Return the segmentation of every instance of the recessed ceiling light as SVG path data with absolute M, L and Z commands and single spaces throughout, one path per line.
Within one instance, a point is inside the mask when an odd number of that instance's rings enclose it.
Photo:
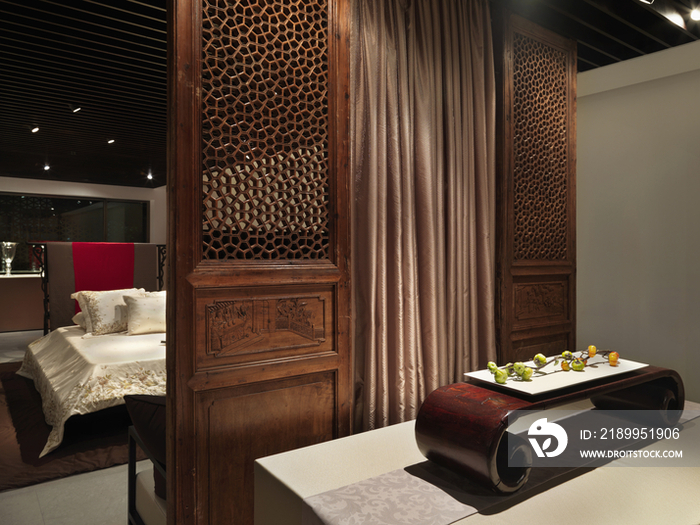
M 692 20 L 699 21 L 700 19 L 700 9 L 696 8 L 692 10 L 690 16 Z
M 46 171 L 48 171 L 50 168 L 51 167 L 47 164 L 45 164 L 43 169 Z
M 115 142 L 115 139 L 110 139 L 109 141 L 108 139 L 108 144 L 111 144 Z
M 39 127 L 35 127 L 30 130 L 32 131 L 30 132 L 35 133 L 39 131 Z
M 654 0 L 639 0 L 643 3 L 649 4 L 653 4 Z
M 674 23 L 680 27 L 685 28 L 685 22 L 683 18 L 679 13 L 675 12 L 676 13 L 669 13 L 665 15 L 667 19 Z
M 81 107 L 77 107 L 75 108 L 74 108 L 72 112 L 75 113 L 79 112 L 82 108 Z

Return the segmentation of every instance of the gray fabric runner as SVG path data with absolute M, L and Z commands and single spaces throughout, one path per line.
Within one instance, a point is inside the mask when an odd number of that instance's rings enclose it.
M 306 498 L 302 510 L 302 525 L 447 525 L 477 512 L 476 508 L 460 502 L 438 487 L 402 469 L 398 469 L 357 483 Z

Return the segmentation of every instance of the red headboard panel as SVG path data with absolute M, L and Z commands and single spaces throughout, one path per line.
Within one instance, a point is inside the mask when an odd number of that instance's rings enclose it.
M 76 301 L 69 297 L 73 292 L 85 290 L 104 290 L 130 288 L 143 288 L 148 291 L 158 290 L 159 259 L 158 252 L 158 245 L 145 243 L 88 243 L 48 242 L 44 253 L 48 282 L 50 328 L 53 329 L 63 326 L 73 325 L 72 318 L 76 312 Z
M 75 287 L 75 291 L 91 290 L 100 291 L 132 288 L 134 284 L 134 243 L 95 243 L 73 242 L 72 251 Z M 76 301 L 75 310 L 77 313 L 80 309 Z

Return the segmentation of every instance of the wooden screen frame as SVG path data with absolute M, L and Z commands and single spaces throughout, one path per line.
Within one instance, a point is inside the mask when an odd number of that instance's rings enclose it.
M 331 220 L 329 258 L 325 260 L 204 260 L 202 256 L 201 31 L 202 3 L 191 0 L 170 0 L 168 12 L 169 71 L 168 80 L 169 105 L 168 124 L 168 249 L 172 256 L 168 258 L 167 405 L 168 451 L 168 524 L 208 524 L 216 512 L 216 503 L 202 478 L 203 452 L 207 448 L 206 436 L 201 436 L 203 411 L 197 402 L 216 398 L 226 389 L 236 392 L 255 391 L 288 382 L 296 389 L 301 381 L 291 378 L 308 377 L 310 382 L 332 378 L 336 387 L 332 438 L 347 435 L 351 430 L 352 387 L 350 329 L 350 184 L 348 173 L 349 147 L 349 0 L 328 0 L 329 77 L 328 90 L 329 203 Z M 247 363 L 228 363 L 224 366 L 202 366 L 200 330 L 206 320 L 201 307 L 203 294 L 226 294 L 230 289 L 296 287 L 324 287 L 332 290 L 335 346 L 334 351 L 295 358 L 288 356 Z
M 498 358 L 501 363 L 529 360 L 538 352 L 548 355 L 576 349 L 576 102 L 576 42 L 562 37 L 510 12 L 495 1 L 492 10 L 497 89 L 497 220 L 497 278 L 496 309 Z M 513 35 L 515 31 L 560 51 L 566 56 L 567 82 L 568 179 L 566 241 L 566 260 L 516 260 L 514 252 L 514 138 L 512 117 L 514 100 L 513 85 Z M 535 292 L 543 294 L 543 303 L 548 301 L 547 295 L 556 296 L 558 308 L 543 307 L 538 309 L 532 301 L 528 303 L 518 299 L 517 286 L 532 288 Z M 518 318 L 516 311 L 531 308 L 532 313 Z M 563 305 L 558 302 L 563 296 Z

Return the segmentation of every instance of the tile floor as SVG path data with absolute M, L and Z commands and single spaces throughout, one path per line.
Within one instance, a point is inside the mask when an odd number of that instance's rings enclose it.
M 8 332 L 0 333 L 0 363 L 16 361 L 22 361 L 27 345 L 31 342 L 43 336 L 43 330 L 28 331 Z
M 28 487 L 0 492 L 0 525 L 127 525 L 127 464 L 111 468 L 77 475 Z M 20 361 L 24 354 L 24 349 L 28 343 L 42 336 L 44 332 L 40 331 L 0 333 L 0 362 Z M 139 463 L 139 470 L 147 465 L 148 461 Z
M 121 465 L 107 469 L 81 474 L 28 487 L 0 492 L 0 523 L 7 525 L 122 525 L 128 524 L 127 513 L 127 465 Z

